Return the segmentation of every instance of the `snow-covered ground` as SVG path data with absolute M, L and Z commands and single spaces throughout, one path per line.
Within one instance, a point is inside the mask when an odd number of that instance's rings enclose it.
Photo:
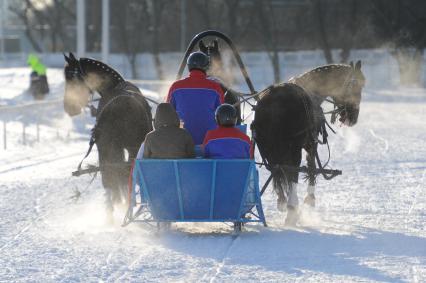
M 314 210 L 302 209 L 301 221 L 296 228 L 284 227 L 284 215 L 276 210 L 274 196 L 270 187 L 262 199 L 269 227 L 252 224 L 246 226 L 244 233 L 237 237 L 231 237 L 231 228 L 222 224 L 178 224 L 169 232 L 158 234 L 151 226 L 132 224 L 125 228 L 120 227 L 123 211 L 116 211 L 116 225 L 105 224 L 103 210 L 103 190 L 98 176 L 88 188 L 91 176 L 70 177 L 88 147 L 88 135 L 93 119 L 87 114 L 71 119 L 64 114 L 60 100 L 63 93 L 62 70 L 50 68 L 49 79 L 53 91 L 46 99 L 52 100 L 52 104 L 15 111 L 0 109 L 0 119 L 7 122 L 8 149 L 4 150 L 0 141 L 0 282 L 278 282 L 426 282 L 426 91 L 422 89 L 378 89 L 365 91 L 361 108 L 359 123 L 353 128 L 337 128 L 338 133 L 331 136 L 332 167 L 343 170 L 343 175 L 329 182 L 319 178 L 317 193 L 317 206 Z M 0 106 L 28 103 L 33 100 L 25 91 L 28 87 L 28 70 L 16 68 L 0 69 Z M 26 145 L 22 144 L 22 123 L 27 127 Z M 40 124 L 40 140 L 36 142 L 35 129 L 38 120 Z M 267 179 L 267 172 L 261 168 L 261 184 Z M 93 153 L 87 162 L 95 162 L 97 153 Z M 82 193 L 79 199 L 74 198 L 77 190 Z M 305 192 L 306 184 L 301 184 L 301 191 Z

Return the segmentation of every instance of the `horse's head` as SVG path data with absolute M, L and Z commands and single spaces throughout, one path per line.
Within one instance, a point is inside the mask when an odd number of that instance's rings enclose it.
M 365 84 L 365 77 L 361 70 L 361 61 L 357 61 L 355 65 L 351 61 L 342 88 L 342 91 L 340 95 L 333 98 L 338 106 L 339 121 L 346 125 L 351 126 L 355 125 L 357 122 L 360 109 L 361 96 L 362 90 Z
M 82 110 L 88 103 L 90 96 L 91 91 L 85 81 L 86 74 L 85 74 L 80 62 L 71 52 L 68 57 L 64 54 L 66 64 L 64 68 L 65 82 L 64 108 L 67 114 L 74 116 L 80 114 Z
M 200 51 L 208 55 L 210 59 L 210 66 L 208 71 L 208 75 L 221 78 L 222 79 L 225 77 L 223 72 L 223 63 L 221 54 L 219 49 L 219 45 L 217 40 L 213 40 L 212 42 L 209 42 L 206 46 L 203 41 L 199 41 L 199 47 Z

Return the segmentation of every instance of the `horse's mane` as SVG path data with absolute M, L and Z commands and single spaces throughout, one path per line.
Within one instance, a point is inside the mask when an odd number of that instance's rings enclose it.
M 331 71 L 339 69 L 344 69 L 351 68 L 351 66 L 346 64 L 330 64 L 328 65 L 320 66 L 301 74 L 296 78 L 307 77 L 308 77 L 314 74 L 316 74 L 324 72 Z
M 104 74 L 108 74 L 119 83 L 120 82 L 125 81 L 121 74 L 114 69 L 108 65 L 104 63 L 91 58 L 80 58 L 80 64 L 84 67 L 86 72 L 92 71 L 98 73 Z

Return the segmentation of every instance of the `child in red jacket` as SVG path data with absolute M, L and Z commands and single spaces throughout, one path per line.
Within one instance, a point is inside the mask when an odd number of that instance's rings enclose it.
M 227 159 L 242 158 L 240 159 L 249 158 L 253 158 L 253 147 L 250 138 L 235 126 L 238 118 L 236 108 L 229 104 L 223 104 L 218 107 L 215 114 L 216 120 L 219 127 L 217 129 L 208 131 L 203 143 L 204 151 L 204 156 L 207 158 L 218 158 Z

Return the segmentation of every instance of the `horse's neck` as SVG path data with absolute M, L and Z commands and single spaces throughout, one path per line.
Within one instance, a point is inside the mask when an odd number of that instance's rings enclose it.
M 119 84 L 124 81 L 120 74 L 110 67 L 109 66 L 98 61 L 86 58 L 80 59 L 82 68 L 84 72 L 85 77 L 85 82 L 91 90 L 98 92 L 101 96 L 105 95 L 106 96 L 109 94 L 110 90 L 115 88 Z
M 347 74 L 346 69 L 339 69 L 336 67 L 335 71 L 325 70 L 328 73 L 322 73 L 321 71 L 313 72 L 312 71 L 294 79 L 294 83 L 298 84 L 300 86 L 307 91 L 309 95 L 313 97 L 314 102 L 321 104 L 327 97 L 338 98 L 342 95 L 342 92 Z

